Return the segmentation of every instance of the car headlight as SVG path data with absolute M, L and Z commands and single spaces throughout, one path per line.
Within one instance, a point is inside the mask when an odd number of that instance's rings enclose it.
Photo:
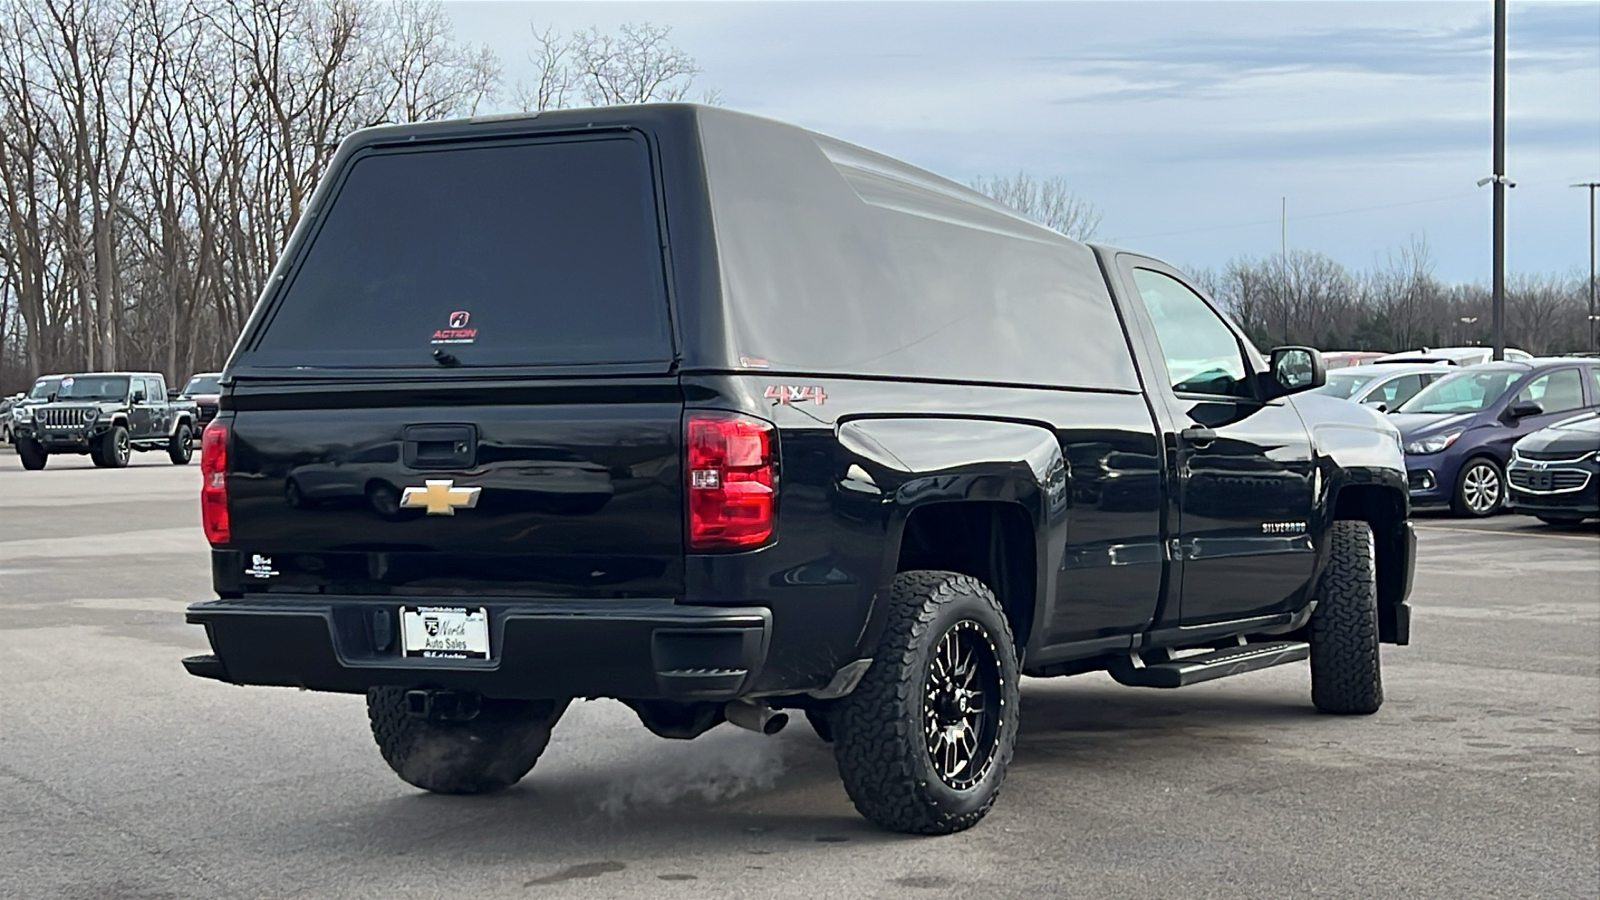
M 1403 446 L 1406 454 L 1424 455 L 1438 453 L 1452 445 L 1464 432 L 1459 430 L 1449 433 L 1413 441 Z
M 98 418 L 101 413 L 101 409 L 94 407 L 90 407 L 86 412 L 86 421 L 93 422 Z

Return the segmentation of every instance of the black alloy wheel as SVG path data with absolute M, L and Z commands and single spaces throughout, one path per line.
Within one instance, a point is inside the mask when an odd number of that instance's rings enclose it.
M 941 780 L 953 790 L 968 790 L 983 780 L 992 765 L 1000 721 L 998 714 L 1001 703 L 1001 672 L 996 649 L 986 630 L 974 620 L 959 621 L 943 634 L 928 665 L 924 706 L 924 734 L 931 767 Z

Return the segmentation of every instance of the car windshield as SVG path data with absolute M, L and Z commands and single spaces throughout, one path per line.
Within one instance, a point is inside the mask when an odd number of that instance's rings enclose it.
M 1400 406 L 1397 412 L 1442 414 L 1474 412 L 1480 411 L 1500 399 L 1511 385 L 1525 373 L 1519 370 L 1493 370 L 1489 371 L 1464 371 L 1442 379 L 1424 389 Z
M 1337 397 L 1343 399 L 1349 399 L 1355 396 L 1365 386 L 1380 376 L 1378 373 L 1334 372 L 1328 374 L 1324 385 L 1313 390 L 1313 392 Z
M 199 394 L 220 394 L 220 384 L 217 376 L 203 375 L 194 376 L 183 390 L 183 396 L 191 396 Z
M 121 400 L 128 396 L 129 378 L 125 376 L 111 376 L 109 377 L 69 377 L 62 380 L 56 396 L 61 400 Z
M 41 379 L 35 383 L 28 394 L 28 399 L 33 400 L 42 400 L 47 399 L 49 395 L 57 389 L 60 383 L 60 379 Z

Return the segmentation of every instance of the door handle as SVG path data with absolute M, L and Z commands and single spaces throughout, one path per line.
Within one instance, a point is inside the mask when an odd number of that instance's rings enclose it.
M 1213 429 L 1203 426 L 1190 426 L 1180 431 L 1180 436 L 1184 441 L 1197 447 L 1203 447 L 1216 440 L 1216 434 Z

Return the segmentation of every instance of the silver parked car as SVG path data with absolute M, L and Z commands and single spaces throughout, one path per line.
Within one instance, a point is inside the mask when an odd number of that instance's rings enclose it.
M 1434 364 L 1376 364 L 1345 368 L 1328 372 L 1326 383 L 1314 391 L 1364 404 L 1385 412 L 1392 411 L 1433 382 L 1460 370 L 1456 367 Z
M 1427 348 L 1390 354 L 1373 360 L 1374 364 L 1426 364 L 1431 363 L 1458 366 L 1476 365 L 1492 361 L 1494 352 L 1489 346 Z M 1507 347 L 1504 352 L 1504 359 L 1510 361 L 1527 361 L 1533 358 L 1527 351 Z

